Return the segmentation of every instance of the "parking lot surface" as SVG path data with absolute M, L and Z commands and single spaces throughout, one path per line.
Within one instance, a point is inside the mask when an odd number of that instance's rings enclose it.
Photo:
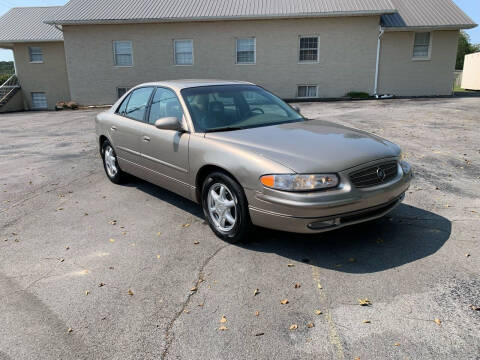
M 303 114 L 313 119 L 329 120 L 373 132 L 399 144 L 417 173 L 404 203 L 388 216 L 377 221 L 321 235 L 304 236 L 257 229 L 250 242 L 230 245 L 216 238 L 205 223 L 200 207 L 174 194 L 137 179 L 119 187 L 107 181 L 94 139 L 94 111 L 36 112 L 0 115 L 0 359 L 409 359 L 479 359 L 480 348 L 480 286 L 480 98 L 476 98 L 300 103 Z

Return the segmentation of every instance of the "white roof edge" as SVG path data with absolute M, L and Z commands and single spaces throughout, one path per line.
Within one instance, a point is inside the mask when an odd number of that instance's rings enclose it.
M 396 27 L 388 27 L 382 26 L 382 30 L 383 29 L 387 32 L 410 31 L 436 30 L 453 30 L 470 29 L 474 28 L 478 26 L 478 24 L 457 24 L 453 25 L 423 26 L 418 26 Z
M 234 16 L 202 17 L 154 18 L 150 19 L 146 18 L 132 19 L 107 19 L 85 20 L 47 20 L 43 22 L 50 25 L 77 25 L 122 24 L 147 23 L 185 22 L 194 21 L 198 22 L 205 21 L 229 21 L 252 20 L 268 20 L 282 18 L 282 19 L 307 18 L 340 17 L 369 16 L 379 16 L 389 14 L 394 14 L 398 12 L 395 8 L 390 10 L 357 11 L 339 12 L 303 13 L 299 13 L 271 15 L 242 15 Z

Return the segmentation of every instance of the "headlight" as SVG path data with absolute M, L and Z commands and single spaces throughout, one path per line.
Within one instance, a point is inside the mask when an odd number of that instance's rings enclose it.
M 338 176 L 334 174 L 320 174 L 304 175 L 282 174 L 280 175 L 266 175 L 261 177 L 260 180 L 264 186 L 278 190 L 289 191 L 308 191 L 317 190 L 336 187 L 339 182 Z
M 400 165 L 404 173 L 405 174 L 409 174 L 412 170 L 411 165 L 407 162 L 403 160 L 401 160 L 400 163 Z

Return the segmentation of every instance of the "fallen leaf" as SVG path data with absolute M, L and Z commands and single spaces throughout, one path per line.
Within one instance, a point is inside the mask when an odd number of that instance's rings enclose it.
M 198 245 L 199 243 L 199 241 L 194 241 L 194 245 Z
M 480 311 L 480 307 L 478 306 L 472 305 L 468 306 L 474 311 Z
M 73 329 L 72 328 L 68 328 L 67 332 L 69 333 L 73 332 Z
M 287 264 L 288 267 L 294 267 L 295 265 L 291 263 Z
M 115 241 L 115 239 L 111 238 L 108 240 L 112 243 L 116 242 Z
M 221 320 L 220 318 L 220 323 L 226 323 L 227 322 L 227 318 L 224 316 L 222 316 Z
M 306 324 L 307 328 L 313 328 L 315 325 L 313 323 L 310 323 Z
M 258 288 L 254 290 L 254 296 L 255 296 L 260 293 L 259 289 Z
M 289 303 L 289 300 L 288 299 L 284 299 L 279 302 L 284 305 Z
M 160 259 L 161 256 L 158 254 L 156 255 L 157 259 Z
M 372 305 L 372 302 L 368 299 L 358 299 L 359 305 L 362 306 L 368 306 Z
M 320 284 L 317 285 L 318 289 L 323 289 L 322 285 Z
M 394 346 L 400 346 L 400 343 L 396 342 L 395 344 L 394 342 Z
M 190 312 L 188 309 L 184 309 L 183 312 L 187 314 L 191 313 Z
M 470 257 L 470 254 L 468 253 L 465 254 L 466 257 Z
M 199 307 L 203 307 L 204 305 L 204 303 L 202 303 L 198 304 Z
M 88 216 L 89 214 L 85 212 L 84 215 L 84 216 Z
M 219 330 L 224 331 L 228 330 L 229 329 L 225 326 L 221 326 L 220 325 Z
M 186 223 L 181 226 L 184 228 L 186 228 L 190 226 L 190 224 L 188 223 Z
M 434 321 L 437 325 L 441 325 L 442 321 L 440 319 L 436 318 L 435 317 Z
M 258 333 L 256 333 L 255 336 L 262 336 L 265 334 L 262 332 Z
M 127 294 L 131 296 L 135 295 L 134 294 L 132 290 L 128 290 Z
M 88 290 L 86 290 L 85 293 L 85 295 L 89 295 L 90 291 Z
M 65 249 L 68 250 L 71 248 L 68 246 L 66 246 Z
M 57 208 L 56 211 L 61 211 L 64 209 L 61 207 L 59 208 Z
M 315 310 L 316 315 L 320 315 L 324 313 L 320 310 Z
M 295 283 L 294 285 L 294 289 L 295 287 L 296 289 L 301 287 L 302 286 L 298 283 Z
M 98 286 L 101 287 L 105 286 L 105 283 L 101 282 L 101 284 L 100 282 Z
M 116 220 L 113 220 L 109 221 L 109 224 L 114 225 L 118 224 L 117 223 L 117 221 Z
M 371 322 L 370 320 L 363 320 L 363 323 L 368 324 L 372 323 Z
M 121 235 L 127 235 L 127 232 L 125 231 L 121 233 L 123 234 Z
M 66 260 L 63 258 L 59 258 L 58 260 L 59 262 L 63 262 Z
M 198 290 L 196 286 L 195 286 L 191 288 L 190 291 L 194 292 Z
M 258 317 L 260 313 L 258 312 L 260 311 L 255 311 L 255 316 L 257 316 Z
M 298 325 L 294 324 L 290 326 L 289 330 L 297 330 L 298 329 Z
M 161 232 L 157 232 L 157 236 L 161 236 Z

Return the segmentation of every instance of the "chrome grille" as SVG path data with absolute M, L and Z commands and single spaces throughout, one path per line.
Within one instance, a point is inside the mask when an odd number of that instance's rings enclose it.
M 375 186 L 389 181 L 393 179 L 397 176 L 398 172 L 398 166 L 397 161 L 391 161 L 393 162 L 388 162 L 374 165 L 364 169 L 354 172 L 350 174 L 350 178 L 354 186 L 359 188 L 363 188 Z

